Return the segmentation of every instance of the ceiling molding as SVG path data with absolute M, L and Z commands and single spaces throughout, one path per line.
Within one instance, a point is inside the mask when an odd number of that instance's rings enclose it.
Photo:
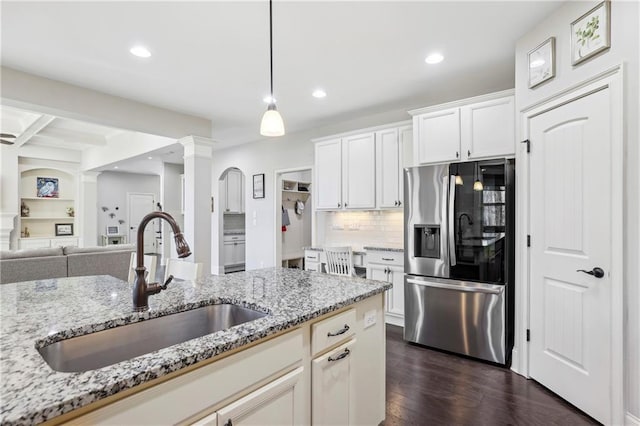
M 34 136 L 55 120 L 54 116 L 44 114 L 40 117 L 34 122 L 21 134 L 16 138 L 14 145 L 17 147 L 21 147 L 26 143 Z

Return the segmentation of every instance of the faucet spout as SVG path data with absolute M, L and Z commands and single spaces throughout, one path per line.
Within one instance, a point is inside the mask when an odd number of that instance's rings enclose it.
M 173 230 L 177 253 L 179 258 L 188 257 L 191 253 L 190 249 L 177 223 L 173 217 L 165 212 L 157 211 L 148 214 L 143 218 L 138 227 L 137 238 L 137 249 L 136 253 L 137 257 L 136 274 L 136 278 L 133 291 L 133 300 L 134 310 L 139 311 L 144 311 L 148 310 L 148 299 L 149 295 L 156 294 L 165 289 L 171 280 L 170 278 L 164 285 L 157 283 L 147 283 L 146 278 L 146 268 L 144 265 L 144 231 L 148 223 L 152 220 L 157 218 L 166 220 Z

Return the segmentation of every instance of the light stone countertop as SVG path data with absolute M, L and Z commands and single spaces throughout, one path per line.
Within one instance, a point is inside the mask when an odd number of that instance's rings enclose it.
M 149 297 L 150 311 L 143 313 L 132 313 L 132 285 L 109 276 L 74 277 L 0 285 L 0 425 L 11 425 L 40 423 L 156 378 L 279 332 L 385 291 L 391 287 L 389 283 L 290 269 L 270 268 L 221 276 L 210 276 L 196 282 L 172 282 L 164 292 Z M 40 355 L 37 348 L 63 339 L 216 303 L 231 303 L 269 313 L 266 317 L 99 369 L 78 373 L 65 373 L 52 370 Z
M 366 254 L 366 251 L 383 251 L 400 252 L 404 252 L 404 248 L 394 247 L 370 246 L 365 246 L 361 249 L 363 250 L 355 249 L 351 251 L 355 254 Z M 303 247 L 304 250 L 319 251 L 324 251 L 324 247 Z

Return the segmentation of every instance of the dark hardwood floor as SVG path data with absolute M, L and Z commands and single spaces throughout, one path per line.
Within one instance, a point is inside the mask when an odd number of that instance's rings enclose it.
M 504 368 L 406 343 L 402 338 L 402 328 L 387 325 L 386 374 L 386 417 L 385 426 L 405 425 L 590 425 L 598 423 L 532 380 L 528 380 Z

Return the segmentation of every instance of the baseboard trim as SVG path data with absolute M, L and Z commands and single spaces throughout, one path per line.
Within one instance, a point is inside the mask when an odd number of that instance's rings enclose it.
M 627 412 L 625 416 L 625 425 L 630 426 L 640 426 L 640 418 L 636 416 L 629 412 Z
M 395 326 L 404 327 L 404 318 L 401 318 L 387 314 L 385 316 L 385 322 L 386 324 L 390 324 Z

